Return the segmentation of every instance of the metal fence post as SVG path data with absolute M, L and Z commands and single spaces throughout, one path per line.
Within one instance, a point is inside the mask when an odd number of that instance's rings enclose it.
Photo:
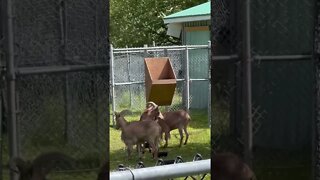
M 0 162 L 3 162 L 3 139 L 4 139 L 2 130 L 4 123 L 4 116 L 5 112 L 4 97 L 5 92 L 3 91 L 5 88 L 5 79 L 4 74 L 5 70 L 3 69 L 4 65 L 3 66 L 1 59 L 0 61 Z M 3 163 L 1 163 L 0 166 L 0 180 L 4 179 L 3 178 Z M 3 24 L 1 24 L 1 28 L 3 28 Z M 3 58 L 3 56 L 0 57 L 1 58 Z
M 111 82 L 111 94 L 112 98 L 111 96 L 112 108 L 112 125 L 115 126 L 115 115 L 114 113 L 116 108 L 115 105 L 115 90 L 114 73 L 114 60 L 113 49 L 113 45 L 110 45 L 110 66 Z
M 127 70 L 128 82 L 132 81 L 131 80 L 130 75 L 130 64 L 131 60 L 130 58 L 128 46 L 126 46 L 126 54 L 127 62 L 127 66 L 128 72 Z M 130 109 L 132 105 L 132 103 L 133 99 L 132 101 L 132 94 L 131 87 L 129 84 L 130 93 L 129 91 L 130 95 Z
M 185 65 L 184 63 L 185 67 L 185 104 L 186 102 L 185 106 L 186 110 L 187 111 L 189 112 L 190 106 L 190 84 L 189 63 L 189 49 L 187 45 L 185 47 L 185 55 L 186 59 L 185 60 Z
M 312 175 L 312 179 L 316 180 L 320 180 L 320 3 L 315 2 L 314 22 L 313 43 L 313 52 L 314 74 L 314 93 L 316 98 L 314 98 L 313 122 L 312 125 Z
M 70 91 L 68 73 L 65 73 L 63 77 L 64 85 L 63 95 L 64 99 L 65 114 L 64 115 L 65 118 L 64 137 L 67 142 L 72 141 L 73 134 L 73 130 L 70 128 L 73 128 L 72 121 L 70 117 L 70 108 L 71 110 L 70 104 L 70 100 L 69 95 L 70 97 Z M 67 41 L 66 30 L 66 25 L 67 25 L 66 21 L 65 2 L 61 1 L 59 6 L 60 30 L 61 37 L 60 46 L 60 58 L 64 65 L 67 65 L 66 58 L 66 53 L 65 55 Z
M 146 44 L 144 44 L 144 56 L 142 57 L 147 58 L 148 56 L 148 50 L 147 52 L 148 45 Z M 146 90 L 145 88 L 145 92 L 146 94 Z
M 146 44 L 144 44 L 144 58 L 148 57 L 148 50 L 147 52 L 148 45 Z
M 153 57 L 158 57 L 158 53 L 156 48 L 155 51 L 153 53 Z M 152 46 L 150 47 L 156 47 L 155 41 L 152 41 Z
M 3 137 L 2 133 L 3 121 L 4 120 L 3 117 L 4 117 L 3 114 L 4 113 L 3 110 L 3 99 L 2 88 L 3 88 L 1 84 L 0 86 L 0 162 L 3 162 Z M 3 178 L 3 166 L 2 164 L 4 163 L 0 163 L 0 180 L 4 179 Z M 1 71 L 0 73 L 0 82 L 2 82 Z
M 243 34 L 243 86 L 244 90 L 243 93 L 243 105 L 244 135 L 244 157 L 246 162 L 251 166 L 252 164 L 252 110 L 251 83 L 251 42 L 250 19 L 250 0 L 246 0 L 245 2 L 244 0 L 244 6 L 243 13 L 244 15 Z
M 166 48 L 164 48 L 164 56 L 167 57 L 168 57 L 168 49 Z
M 207 106 L 208 110 L 208 124 L 210 128 L 211 126 L 211 100 L 212 96 L 211 95 L 211 63 L 212 65 L 211 60 L 212 62 L 211 55 L 211 41 L 208 41 L 208 108 Z
M 6 44 L 7 76 L 7 82 L 8 90 L 7 88 L 8 108 L 8 119 L 7 124 L 8 122 L 9 148 L 9 152 L 10 158 L 16 157 L 18 156 L 17 131 L 16 107 L 16 99 L 15 95 L 16 89 L 15 79 L 16 79 L 15 73 L 14 60 L 14 53 L 13 20 L 13 4 L 12 0 L 6 0 L 6 5 L 4 9 L 6 9 L 5 17 L 6 19 L 6 32 L 5 36 Z M 17 180 L 18 178 L 17 174 L 11 171 L 10 172 L 10 179 L 13 180 Z

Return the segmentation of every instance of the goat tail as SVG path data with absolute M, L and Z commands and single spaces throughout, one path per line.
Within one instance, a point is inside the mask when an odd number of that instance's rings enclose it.
M 188 112 L 186 112 L 186 118 L 188 122 L 188 124 L 191 120 L 191 118 Z

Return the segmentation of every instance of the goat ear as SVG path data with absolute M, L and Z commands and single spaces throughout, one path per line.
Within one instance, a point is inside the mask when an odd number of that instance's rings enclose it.
M 154 116 L 154 120 L 161 119 L 163 120 L 164 118 L 162 114 L 159 109 L 159 107 L 156 107 L 156 108 L 150 111 L 149 112 L 150 115 L 152 113 Z
M 42 154 L 37 157 L 33 162 L 32 165 L 33 171 L 33 175 L 39 177 L 43 177 L 43 178 L 56 166 L 62 162 L 64 166 L 65 165 L 73 166 L 75 161 L 70 157 L 66 155 L 59 152 L 51 152 L 43 154 Z
M 160 111 L 159 110 L 158 118 L 162 119 L 163 121 L 164 117 Z

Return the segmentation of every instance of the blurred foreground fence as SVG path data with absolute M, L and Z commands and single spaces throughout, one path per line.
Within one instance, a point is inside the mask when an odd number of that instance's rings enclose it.
M 92 179 L 96 176 L 96 170 L 107 155 L 108 131 L 109 65 L 108 58 L 109 54 L 107 38 L 108 2 L 103 0 L 69 0 L 65 1 L 43 0 L 37 0 L 33 1 L 25 0 L 14 1 L 10 0 L 1 0 L 1 12 L 3 45 L 1 49 L 0 69 L 1 79 L 1 94 L 1 110 L 5 110 L 1 117 L 2 133 L 1 132 L 2 168 L 7 166 L 9 158 L 19 156 L 25 159 L 33 159 L 41 153 L 49 151 L 57 151 L 62 152 L 76 159 L 78 163 L 75 171 L 54 174 L 51 178 L 64 179 L 75 179 L 79 178 Z M 1 172 L 6 172 L 3 176 L 8 178 L 8 171 L 5 167 Z M 12 173 L 10 179 L 16 179 Z
M 247 0 L 243 1 L 211 0 L 212 15 L 211 24 L 215 24 L 211 27 L 212 41 L 212 62 L 211 75 L 213 79 L 212 92 L 212 147 L 214 152 L 225 151 L 232 151 L 243 156 L 255 171 L 258 179 L 319 179 L 319 148 L 318 108 L 319 104 L 315 105 L 314 97 L 315 93 L 315 77 L 318 82 L 320 77 L 313 71 L 318 68 L 318 53 L 314 51 L 314 43 L 319 37 L 319 4 L 315 0 L 297 1 L 255 1 Z

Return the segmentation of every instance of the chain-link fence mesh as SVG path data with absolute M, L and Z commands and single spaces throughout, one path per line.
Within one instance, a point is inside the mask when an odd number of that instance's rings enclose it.
M 62 169 L 50 175 L 50 179 L 95 179 L 97 171 L 108 152 L 109 93 L 108 44 L 107 38 L 108 2 L 101 0 L 63 0 L 59 1 L 53 0 L 40 0 L 25 1 L 14 1 L 12 7 L 14 19 L 13 23 L 14 51 L 15 92 L 15 109 L 9 109 L 5 105 L 9 102 L 5 102 L 2 108 L 5 112 L 1 119 L 5 123 L 10 120 L 5 116 L 10 112 L 16 112 L 17 141 L 18 155 L 30 161 L 43 152 L 55 151 L 61 152 L 75 159 L 77 163 L 72 167 L 72 171 Z M 3 159 L 2 164 L 7 167 L 9 154 L 7 132 L 11 129 L 5 129 L 2 133 L 3 139 Z M 3 11 L 6 7 L 6 1 L 1 1 Z M 2 17 L 4 23 L 8 21 L 7 16 Z M 6 77 L 14 76 L 8 73 Z M 6 94 L 0 97 L 7 97 Z
M 14 4 L 13 11 L 16 17 L 14 23 L 15 47 L 16 53 L 15 64 L 20 67 L 46 66 L 51 65 L 58 65 L 62 63 L 59 57 L 59 53 L 61 44 L 61 38 L 60 19 L 63 20 L 60 16 L 59 10 L 60 6 L 59 1 L 50 0 L 42 1 L 33 1 L 23 0 Z
M 272 2 L 262 1 L 250 1 L 251 46 L 250 51 L 252 68 L 251 72 L 252 76 L 252 102 L 251 111 L 252 125 L 252 138 L 253 142 L 252 153 L 252 166 L 258 179 L 310 179 L 312 175 L 312 158 L 311 149 L 312 145 L 313 103 L 313 66 L 312 55 L 314 12 L 314 0 L 309 0 L 302 3 L 297 1 L 276 1 Z M 222 0 L 212 1 L 212 24 L 217 25 L 212 27 L 213 51 L 213 65 L 212 69 L 213 83 L 213 109 L 212 140 L 213 152 L 224 151 L 233 151 L 244 158 L 245 135 L 244 131 L 246 118 L 243 113 L 246 105 L 244 100 L 245 82 L 243 59 L 245 59 L 245 27 L 245 3 Z
M 22 157 L 29 157 L 34 155 L 39 151 L 47 151 L 51 150 L 62 151 L 75 157 L 79 160 L 89 157 L 93 158 L 91 164 L 81 164 L 87 168 L 94 168 L 99 167 L 101 153 L 105 152 L 107 144 L 106 137 L 107 121 L 106 123 L 107 109 L 107 94 L 106 92 L 108 84 L 106 80 L 107 76 L 107 72 L 76 72 L 67 74 L 67 83 L 65 75 L 35 75 L 27 77 L 21 77 L 17 84 L 17 109 L 19 150 Z
M 213 154 L 222 151 L 230 151 L 235 152 L 240 155 L 243 151 L 242 146 L 241 124 L 240 117 L 241 83 L 241 64 L 237 55 L 236 55 L 236 47 L 240 45 L 237 42 L 239 23 L 233 19 L 236 17 L 235 13 L 236 5 L 228 1 L 212 1 L 212 24 L 217 24 L 211 28 L 212 38 L 212 66 L 211 70 L 212 76 L 212 126 L 211 141 Z

